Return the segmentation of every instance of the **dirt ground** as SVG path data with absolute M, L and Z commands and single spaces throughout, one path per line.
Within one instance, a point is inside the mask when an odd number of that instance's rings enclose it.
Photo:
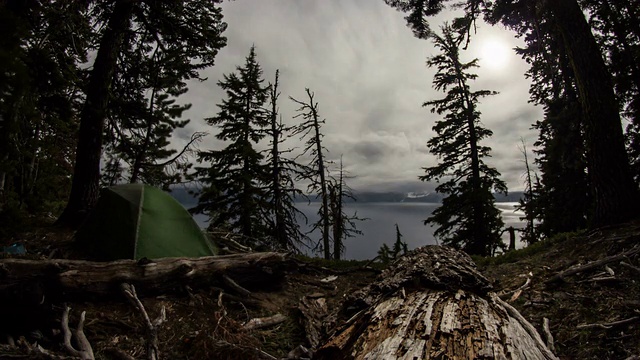
M 621 226 L 584 233 L 558 237 L 513 253 L 490 259 L 476 259 L 480 269 L 494 284 L 495 291 L 512 304 L 542 333 L 543 318 L 549 319 L 550 331 L 554 338 L 556 355 L 564 359 L 633 359 L 640 354 L 640 257 L 636 253 L 590 270 L 564 277 L 560 282 L 547 283 L 553 276 L 566 269 L 622 253 L 640 245 L 640 221 Z M 151 319 L 155 319 L 164 306 L 166 317 L 158 332 L 160 354 L 162 359 L 280 359 L 299 346 L 309 347 L 299 306 L 302 297 L 324 298 L 329 311 L 338 309 L 345 296 L 376 280 L 375 270 L 361 268 L 365 263 L 307 263 L 297 259 L 298 266 L 294 267 L 280 284 L 268 284 L 252 291 L 251 299 L 239 300 L 220 296 L 220 288 L 180 289 L 175 293 L 140 298 Z M 72 308 L 70 320 L 72 327 L 77 323 L 81 312 L 86 312 L 85 334 L 93 346 L 97 359 L 146 359 L 145 340 L 147 334 L 143 319 L 121 293 L 96 301 L 59 303 L 25 304 L 1 311 L 4 321 L 0 321 L 0 359 L 37 358 L 34 352 L 27 349 L 37 342 L 44 350 L 65 355 L 60 330 L 60 318 L 66 304 Z M 2 240 L 1 246 L 21 240 L 28 250 L 27 258 L 40 259 L 51 257 L 73 258 L 70 233 L 45 226 L 15 238 Z M 276 315 L 286 315 L 286 320 L 276 325 L 254 330 L 247 330 L 242 327 L 251 319 Z M 9 346 L 7 335 L 11 335 L 15 346 Z M 320 281 L 337 275 L 334 281 Z

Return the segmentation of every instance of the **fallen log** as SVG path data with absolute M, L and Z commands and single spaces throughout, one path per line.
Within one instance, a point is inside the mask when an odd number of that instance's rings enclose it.
M 478 272 L 474 263 L 467 255 L 447 247 L 427 246 L 415 250 L 398 260 L 382 273 L 376 282 L 350 296 L 341 308 L 340 317 L 341 325 L 319 347 L 314 359 L 427 359 L 431 358 L 450 359 L 497 358 L 506 359 L 556 359 L 555 355 L 549 350 L 533 326 L 513 308 L 491 292 L 491 286 L 488 280 Z
M 134 285 L 139 293 L 162 293 L 176 288 L 181 289 L 185 286 L 212 285 L 224 286 L 223 276 L 233 278 L 235 282 L 246 288 L 278 287 L 284 275 L 284 271 L 289 265 L 285 254 L 266 252 L 195 258 L 165 258 L 148 261 L 123 260 L 108 262 L 96 262 L 80 260 L 51 259 L 46 260 L 0 259 L 0 299 L 30 297 L 38 301 L 43 295 L 65 298 L 81 296 L 96 297 L 120 292 L 120 285 L 125 282 Z M 37 288 L 38 294 L 24 294 Z

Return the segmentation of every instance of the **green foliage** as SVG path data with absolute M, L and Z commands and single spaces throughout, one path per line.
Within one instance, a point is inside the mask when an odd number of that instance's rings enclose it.
M 443 244 L 462 249 L 471 254 L 489 255 L 501 242 L 500 231 L 503 225 L 499 210 L 494 205 L 493 191 L 506 193 L 506 184 L 499 179 L 500 174 L 496 169 L 486 165 L 482 159 L 489 156 L 491 148 L 479 145 L 482 140 L 492 135 L 491 131 L 481 126 L 477 104 L 480 98 L 497 93 L 488 90 L 471 91 L 467 83 L 478 77 L 469 71 L 477 66 L 477 58 L 465 64 L 459 59 L 459 50 L 462 38 L 453 27 L 446 24 L 442 27 L 443 35 L 430 34 L 435 46 L 442 52 L 428 59 L 428 66 L 437 68 L 433 83 L 434 89 L 446 92 L 446 98 L 426 102 L 424 106 L 431 106 L 431 111 L 444 116 L 443 120 L 438 120 L 433 127 L 436 136 L 428 141 L 427 145 L 430 152 L 438 157 L 438 164 L 424 169 L 426 174 L 419 178 L 424 181 L 438 181 L 436 191 L 446 195 L 441 206 L 424 223 L 438 226 L 434 235 L 443 240 Z
M 223 150 L 199 151 L 199 163 L 210 162 L 210 167 L 197 167 L 195 177 L 203 185 L 198 204 L 192 211 L 208 215 L 214 228 L 227 226 L 230 230 L 240 233 L 247 239 L 257 239 L 271 234 L 263 211 L 269 207 L 265 183 L 268 184 L 269 170 L 264 161 L 264 155 L 253 146 L 266 136 L 265 128 L 269 126 L 269 114 L 264 108 L 269 88 L 263 84 L 262 70 L 256 58 L 255 47 L 252 47 L 243 67 L 238 66 L 235 72 L 224 76 L 224 80 L 218 82 L 219 86 L 226 91 L 226 98 L 218 106 L 220 110 L 216 116 L 204 119 L 209 125 L 218 127 L 220 132 L 215 136 L 228 144 Z
M 533 240 L 540 236 L 547 237 L 560 232 L 573 231 L 585 226 L 587 217 L 592 199 L 589 192 L 587 177 L 587 166 L 583 116 L 575 77 L 563 45 L 558 39 L 562 37 L 553 21 L 546 17 L 538 18 L 533 7 L 523 3 L 509 5 L 499 2 L 493 7 L 491 15 L 494 22 L 500 21 L 514 29 L 525 42 L 525 46 L 515 51 L 531 66 L 526 74 L 532 81 L 530 89 L 531 101 L 544 108 L 544 118 L 533 125 L 539 132 L 538 140 L 533 144 L 537 147 L 535 161 L 540 171 L 540 178 L 532 183 L 522 208 L 530 222 L 536 221 L 535 230 L 525 234 L 525 238 Z
M 23 208 L 32 213 L 56 210 L 48 205 L 66 198 L 69 185 L 68 180 L 73 162 L 74 139 L 77 127 L 76 113 L 82 96 L 79 90 L 82 84 L 81 73 L 78 64 L 86 60 L 87 44 L 91 38 L 89 22 L 82 4 L 74 2 L 9 2 L 0 6 L 0 27 L 3 35 L 0 40 L 0 108 L 0 206 Z
M 193 1 L 189 2 L 175 2 L 161 6 L 157 3 L 140 3 L 134 12 L 133 24 L 126 31 L 117 64 L 117 69 L 112 83 L 105 135 L 105 152 L 106 164 L 103 185 L 112 185 L 119 182 L 140 182 L 166 188 L 172 184 L 181 182 L 191 165 L 187 158 L 195 144 L 205 135 L 197 132 L 181 151 L 170 148 L 170 139 L 175 130 L 184 128 L 190 121 L 181 119 L 183 113 L 191 105 L 177 103 L 178 98 L 187 92 L 187 81 L 200 78 L 197 71 L 213 65 L 217 52 L 226 45 L 226 38 L 221 35 L 226 28 L 218 1 Z M 95 13 L 97 17 L 106 17 L 109 11 L 97 5 Z
M 396 234 L 396 240 L 393 245 L 392 250 L 386 243 L 382 245 L 378 251 L 378 257 L 381 262 L 386 265 L 388 264 L 402 255 L 406 255 L 408 251 L 408 245 L 401 240 L 403 235 L 401 233 L 398 224 L 395 224 Z
M 627 146 L 636 183 L 640 184 L 640 27 L 637 21 L 640 11 L 636 2 L 627 0 L 608 2 L 589 0 L 582 2 L 582 6 L 589 15 L 589 20 L 596 39 L 603 52 L 604 58 L 610 71 L 623 118 L 627 123 L 626 133 L 627 137 Z

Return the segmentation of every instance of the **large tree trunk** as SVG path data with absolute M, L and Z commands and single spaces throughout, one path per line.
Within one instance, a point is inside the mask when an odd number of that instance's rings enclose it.
M 103 35 L 89 79 L 89 84 L 86 92 L 87 96 L 81 114 L 75 165 L 70 196 L 66 207 L 57 222 L 63 225 L 76 226 L 82 222 L 97 200 L 99 195 L 100 163 L 102 148 L 103 130 L 110 89 L 125 31 L 129 28 L 134 5 L 134 0 L 118 0 L 115 5 L 106 29 Z
M 118 294 L 120 284 L 125 283 L 134 284 L 140 293 L 161 293 L 175 289 L 183 289 L 185 285 L 194 286 L 222 284 L 224 275 L 243 286 L 262 288 L 266 286 L 277 287 L 284 275 L 284 271 L 289 265 L 285 254 L 268 252 L 192 258 L 167 258 L 148 261 L 122 260 L 111 262 L 96 262 L 80 260 L 64 260 L 60 259 L 46 260 L 0 259 L 0 301 L 5 302 L 26 296 L 33 297 L 32 291 L 43 292 L 35 295 L 63 299 L 83 297 L 88 298 Z
M 639 211 L 636 205 L 637 191 L 632 178 L 628 159 L 624 145 L 624 140 L 618 106 L 615 97 L 611 78 L 590 28 L 578 3 L 574 0 L 547 0 L 546 5 L 550 10 L 560 31 L 573 69 L 580 94 L 580 98 L 584 115 L 588 163 L 595 206 L 591 221 L 594 226 L 623 222 L 637 215 Z
M 479 358 L 496 359 L 556 359 L 543 342 L 535 329 L 516 310 L 488 291 L 492 288 L 488 281 L 476 269 L 475 265 L 467 255 L 447 247 L 427 246 L 416 250 L 398 260 L 380 276 L 379 281 L 350 296 L 344 305 L 340 315 L 345 322 L 317 351 L 315 359 L 475 359 Z

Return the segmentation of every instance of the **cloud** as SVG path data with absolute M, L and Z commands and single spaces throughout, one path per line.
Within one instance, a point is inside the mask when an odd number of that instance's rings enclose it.
M 426 57 L 436 53 L 430 42 L 416 39 L 405 25 L 403 15 L 380 1 L 362 0 L 333 0 L 313 1 L 291 0 L 238 1 L 222 3 L 227 29 L 228 45 L 220 51 L 214 67 L 201 73 L 208 81 L 189 83 L 190 90 L 183 98 L 194 106 L 185 114 L 192 121 L 185 130 L 177 135 L 176 141 L 184 141 L 192 131 L 206 131 L 211 133 L 199 147 L 204 148 L 220 148 L 225 145 L 215 138 L 216 129 L 210 127 L 202 120 L 215 114 L 224 94 L 217 85 L 217 81 L 243 63 L 250 47 L 255 44 L 266 82 L 272 81 L 276 68 L 281 70 L 281 88 L 280 109 L 285 122 L 293 125 L 296 106 L 288 97 L 306 101 L 305 87 L 311 88 L 319 104 L 320 114 L 327 121 L 323 127 L 325 145 L 330 151 L 329 158 L 336 159 L 342 154 L 346 168 L 356 177 L 350 180 L 353 188 L 360 190 L 403 188 L 407 186 L 434 187 L 416 180 L 424 167 L 433 165 L 436 158 L 426 153 L 426 143 L 433 134 L 431 128 L 439 118 L 421 105 L 426 101 L 444 96 L 430 88 L 434 70 L 425 66 Z M 517 147 L 522 136 L 531 145 L 537 134 L 529 128 L 542 112 L 527 102 L 529 82 L 523 75 L 527 67 L 513 52 L 506 68 L 501 70 L 478 68 L 479 79 L 471 85 L 472 89 L 488 89 L 499 91 L 500 95 L 484 99 L 480 107 L 483 124 L 494 131 L 494 136 L 486 142 L 493 150 L 493 157 L 487 161 L 496 166 L 512 189 L 522 185 L 517 164 L 521 164 L 521 156 Z M 470 58 L 478 56 L 482 41 L 489 38 L 503 42 L 510 48 L 518 45 L 512 34 L 502 29 L 481 24 L 466 55 Z M 445 14 L 436 19 L 436 26 L 446 18 Z M 301 146 L 296 139 L 289 146 Z

